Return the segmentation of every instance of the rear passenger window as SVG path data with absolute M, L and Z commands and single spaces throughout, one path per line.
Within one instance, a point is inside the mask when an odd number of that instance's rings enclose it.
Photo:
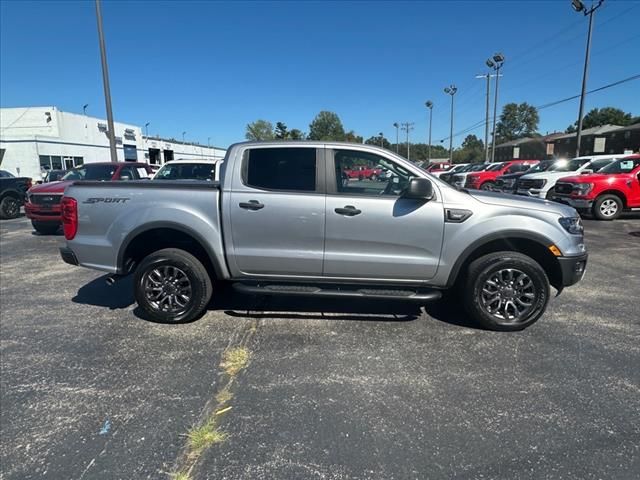
M 267 190 L 303 191 L 316 191 L 316 150 L 312 148 L 265 148 L 249 150 L 247 159 L 245 159 L 244 174 L 245 183 L 249 186 Z

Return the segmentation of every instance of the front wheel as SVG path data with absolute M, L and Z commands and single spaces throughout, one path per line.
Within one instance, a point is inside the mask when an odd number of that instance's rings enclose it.
M 480 188 L 482 190 L 489 191 L 493 191 L 495 186 L 495 183 L 490 181 L 486 181 L 488 182 L 483 183 Z
M 19 200 L 13 196 L 7 194 L 0 202 L 0 219 L 13 219 L 19 217 L 20 213 L 20 208 L 21 204 Z
M 469 267 L 463 295 L 466 310 L 485 328 L 497 331 L 514 331 L 523 330 L 537 321 L 545 311 L 550 297 L 550 287 L 548 277 L 540 265 L 530 257 L 516 252 L 504 251 L 485 255 L 472 262 Z
M 622 200 L 617 196 L 608 194 L 607 195 L 603 195 L 597 198 L 593 206 L 593 215 L 600 220 L 613 220 L 619 216 L 623 208 Z
M 172 248 L 160 250 L 149 255 L 142 261 L 136 270 L 134 281 L 134 295 L 138 304 L 148 315 L 153 320 L 164 323 L 183 323 L 194 319 L 204 311 L 212 295 L 212 282 L 206 269 L 198 259 L 186 251 Z

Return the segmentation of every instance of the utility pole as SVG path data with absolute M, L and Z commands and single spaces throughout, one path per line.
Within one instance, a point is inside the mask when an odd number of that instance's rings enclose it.
M 383 148 L 384 146 L 383 141 L 384 139 L 383 132 L 379 132 L 380 142 L 380 147 Z
M 449 151 L 449 162 L 453 163 L 452 151 L 453 149 L 453 137 L 454 115 L 454 96 L 458 90 L 455 85 L 451 84 L 449 87 L 445 87 L 444 92 L 451 96 L 451 102 L 450 125 L 450 134 L 449 138 L 450 142 Z
M 486 107 L 485 130 L 484 144 L 485 156 L 485 163 L 488 163 L 489 159 L 489 149 L 488 145 L 489 133 L 489 121 L 490 99 L 490 78 L 494 75 L 488 74 L 476 75 L 476 79 L 482 78 L 486 78 Z
M 431 146 L 432 134 L 431 136 L 432 130 L 432 118 L 433 102 L 429 101 L 428 101 L 424 103 L 426 104 L 425 105 L 429 110 L 429 117 L 428 138 L 428 163 L 430 163 L 431 159 Z
M 493 68 L 496 72 L 496 81 L 494 99 L 493 125 L 492 140 L 492 144 L 491 161 L 494 162 L 495 160 L 495 153 L 496 131 L 497 110 L 498 96 L 498 90 L 500 74 L 500 70 L 505 60 L 504 55 L 500 53 L 496 53 L 494 56 L 486 61 L 486 64 L 489 68 Z
M 407 157 L 407 160 L 410 160 L 410 148 L 409 137 L 410 131 L 414 129 L 413 124 L 414 126 L 414 122 L 403 122 L 405 123 L 401 123 L 402 127 L 401 126 L 402 130 L 406 132 Z
M 110 158 L 112 162 L 118 162 L 115 139 L 115 135 L 109 79 L 107 59 L 106 49 L 103 30 L 100 0 L 95 0 L 97 23 L 102 66 L 103 82 L 107 117 L 108 129 L 108 135 L 110 147 Z
M 587 9 L 581 0 L 572 0 L 572 6 L 576 12 L 583 12 L 585 16 L 589 17 L 588 33 L 583 74 L 582 85 L 579 108 L 578 124 L 576 142 L 576 157 L 580 157 L 580 150 L 582 134 L 584 107 L 584 103 L 586 92 L 587 80 L 591 45 L 593 21 L 593 15 L 596 9 L 600 7 L 604 0 L 599 0 L 597 4 L 592 5 L 590 9 Z
M 393 125 L 395 127 L 396 131 L 396 153 L 399 154 L 399 129 L 400 125 L 396 122 L 394 122 Z

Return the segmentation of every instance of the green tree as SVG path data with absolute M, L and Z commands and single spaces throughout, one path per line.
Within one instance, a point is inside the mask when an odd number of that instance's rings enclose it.
M 301 131 L 298 129 L 293 129 L 289 131 L 289 138 L 293 140 L 304 140 L 305 138 L 305 134 Z
M 275 131 L 275 138 L 280 139 L 284 139 L 282 140 L 289 138 L 290 134 L 285 123 L 281 122 L 277 122 L 276 124 Z
M 634 118 L 631 113 L 626 113 L 620 109 L 612 107 L 605 107 L 601 109 L 595 108 L 589 111 L 583 118 L 583 129 L 595 127 L 609 124 L 612 125 L 627 126 L 637 122 L 640 118 Z M 577 121 L 567 128 L 567 133 L 572 133 L 577 131 Z
M 353 130 L 349 130 L 351 131 L 346 132 L 344 137 L 344 141 L 352 143 L 363 143 L 363 137 L 359 135 L 357 135 Z
M 364 141 L 365 144 L 373 145 L 388 149 L 391 149 L 391 145 L 389 141 L 383 136 L 373 136 Z
M 503 109 L 500 119 L 496 126 L 496 144 L 535 135 L 537 131 L 539 120 L 539 115 L 536 108 L 525 102 L 520 104 L 512 103 L 506 104 Z
M 344 128 L 337 114 L 327 111 L 321 111 L 314 119 L 309 126 L 309 130 L 308 139 L 313 140 L 342 141 L 345 139 L 345 133 Z
M 273 127 L 271 123 L 265 120 L 256 120 L 256 121 L 247 125 L 246 128 L 245 139 L 255 141 L 267 140 L 271 140 L 274 138 L 274 134 Z
M 461 148 L 454 150 L 453 155 L 453 163 L 475 163 L 483 161 L 485 156 L 484 151 L 484 143 L 475 135 L 468 135 L 461 144 Z

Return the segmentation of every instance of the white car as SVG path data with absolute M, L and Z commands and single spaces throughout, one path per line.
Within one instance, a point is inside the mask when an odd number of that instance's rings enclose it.
M 503 162 L 495 162 L 491 163 L 485 163 L 473 165 L 470 169 L 464 171 L 453 175 L 450 184 L 458 188 L 463 188 L 466 182 L 466 179 L 469 173 L 488 170 L 497 166 L 502 165 Z
M 193 160 L 174 160 L 165 163 L 155 174 L 151 180 L 201 180 L 214 181 L 218 179 L 218 167 L 221 161 Z
M 466 163 L 463 163 L 465 164 L 456 164 L 447 170 L 439 170 L 435 172 L 430 172 L 431 175 L 439 178 L 441 175 L 445 173 L 452 174 L 459 172 L 465 167 L 470 164 Z
M 527 196 L 545 199 L 551 199 L 555 192 L 554 189 L 556 182 L 561 178 L 578 174 L 584 174 L 596 172 L 603 168 L 616 159 L 624 157 L 624 154 L 611 154 L 608 155 L 583 156 L 568 160 L 559 160 L 555 163 L 547 170 L 543 172 L 524 175 L 518 179 L 517 190 L 517 194 Z

